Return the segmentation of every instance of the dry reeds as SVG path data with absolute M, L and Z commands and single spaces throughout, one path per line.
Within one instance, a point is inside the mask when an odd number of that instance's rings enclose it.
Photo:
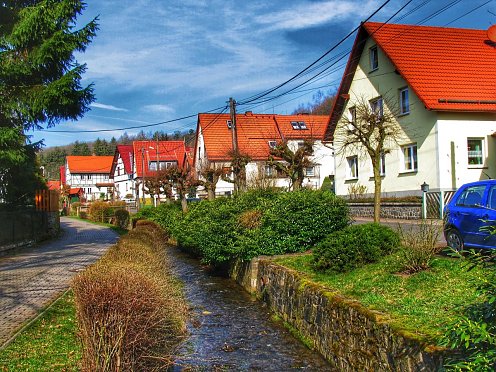
M 172 361 L 171 354 L 172 350 L 185 331 L 186 306 L 178 284 L 169 274 L 164 248 L 165 234 L 155 225 L 147 224 L 138 227 L 125 236 L 96 263 L 75 278 L 72 285 L 75 296 L 79 332 L 83 346 L 82 369 L 86 371 L 118 371 L 166 369 Z

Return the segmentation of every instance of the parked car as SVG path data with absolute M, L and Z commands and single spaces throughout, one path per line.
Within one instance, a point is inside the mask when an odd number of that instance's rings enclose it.
M 460 187 L 446 206 L 444 210 L 444 233 L 448 246 L 457 250 L 461 250 L 467 247 L 496 249 L 496 234 L 492 234 L 492 225 L 496 230 L 496 180 L 485 180 L 466 184 Z

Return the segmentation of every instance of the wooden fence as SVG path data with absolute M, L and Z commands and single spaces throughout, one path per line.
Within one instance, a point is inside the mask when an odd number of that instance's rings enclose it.
M 36 190 L 35 200 L 36 210 L 41 211 L 51 212 L 55 212 L 59 210 L 59 192 L 56 190 Z

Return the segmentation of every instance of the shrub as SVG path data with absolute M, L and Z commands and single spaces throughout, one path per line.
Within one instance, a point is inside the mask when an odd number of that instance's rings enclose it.
M 130 219 L 130 215 L 128 211 L 124 209 L 119 209 L 115 211 L 115 225 L 121 228 L 126 229 L 127 229 Z
M 424 270 L 430 267 L 434 256 L 439 253 L 441 249 L 438 245 L 438 240 L 441 233 L 441 229 L 431 221 L 429 222 L 424 220 L 416 227 L 414 227 L 409 230 L 403 230 L 400 225 L 399 231 L 402 244 L 401 254 L 402 268 L 403 272 L 411 274 Z
M 388 227 L 377 224 L 366 224 L 362 225 L 355 225 L 349 226 L 328 236 L 325 240 L 316 245 L 313 251 L 313 263 L 316 270 L 325 271 L 344 272 L 349 271 L 368 263 L 376 262 L 382 257 L 393 252 L 398 247 L 400 243 L 399 235 L 394 231 Z
M 114 211 L 112 207 L 107 202 L 99 201 L 95 201 L 90 204 L 89 211 L 89 217 L 92 221 L 103 222 L 108 218 L 113 217 L 114 215 Z
M 74 202 L 70 204 L 71 215 L 76 215 L 77 211 L 77 208 L 81 206 L 81 203 L 79 202 Z
M 82 211 L 79 212 L 79 217 L 82 219 L 86 219 L 88 218 L 87 213 L 88 212 Z
M 174 348 L 185 333 L 185 323 L 186 305 L 180 293 L 179 285 L 171 278 L 163 249 L 164 234 L 155 224 L 149 223 L 139 227 L 122 238 L 95 264 L 76 276 L 72 283 L 75 299 L 78 324 L 83 347 L 82 368 L 87 371 L 102 370 L 153 370 L 166 367 L 173 361 L 166 354 L 172 355 Z

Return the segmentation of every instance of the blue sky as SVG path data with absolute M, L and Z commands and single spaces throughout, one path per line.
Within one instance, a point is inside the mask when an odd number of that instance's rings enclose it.
M 83 84 L 94 83 L 96 98 L 91 110 L 80 121 L 62 123 L 53 129 L 31 133 L 34 140 L 44 139 L 46 146 L 64 145 L 76 141 L 87 141 L 102 138 L 119 137 L 124 131 L 115 131 L 99 133 L 55 133 L 50 130 L 78 131 L 120 128 L 161 122 L 210 110 L 225 105 L 230 96 L 239 101 L 279 84 L 296 74 L 319 57 L 379 7 L 385 0 L 274 0 L 270 1 L 168 0 L 87 0 L 87 7 L 79 21 L 84 22 L 98 15 L 100 28 L 96 37 L 85 53 L 77 55 L 77 60 L 88 67 Z M 392 23 L 417 24 L 423 20 L 425 25 L 456 27 L 486 29 L 496 22 L 496 0 L 413 0 L 405 9 L 392 19 Z M 276 95 L 303 82 L 325 68 L 330 68 L 318 78 L 291 93 L 258 105 L 239 106 L 238 112 L 250 111 L 289 114 L 301 103 L 308 103 L 319 89 L 325 92 L 338 87 L 347 55 L 338 61 L 336 57 L 348 53 L 354 39 L 354 35 L 325 58 L 328 64 L 271 94 Z M 196 118 L 150 127 L 143 130 L 162 130 L 170 133 L 196 127 Z M 392 0 L 371 20 L 381 22 L 392 16 L 407 0 Z M 128 129 L 127 134 L 136 134 L 140 129 Z M 425 20 L 437 11 L 441 14 Z M 452 8 L 441 10 L 453 2 Z

